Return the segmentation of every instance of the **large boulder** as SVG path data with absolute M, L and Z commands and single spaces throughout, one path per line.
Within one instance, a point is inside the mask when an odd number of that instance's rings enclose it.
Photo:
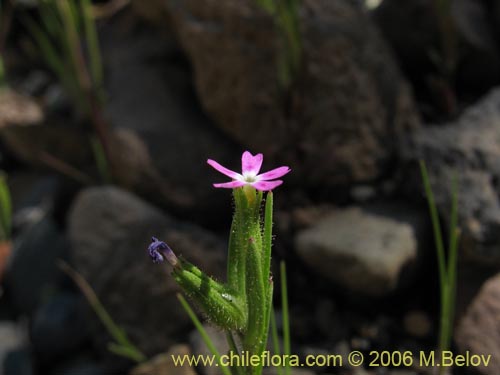
M 78 196 L 71 210 L 69 218 L 69 235 L 71 243 L 71 253 L 75 267 L 91 285 L 114 320 L 127 331 L 132 341 L 145 353 L 150 354 L 162 352 L 185 332 L 191 324 L 189 319 L 176 298 L 176 294 L 179 290 L 170 275 L 171 269 L 167 264 L 153 264 L 146 251 L 152 234 L 166 241 L 178 253 L 220 279 L 224 272 L 224 245 L 213 235 L 198 227 L 173 220 L 156 209 L 128 192 L 112 187 L 97 187 L 85 190 Z M 110 337 L 99 325 L 98 340 L 101 344 L 109 342 Z
M 412 168 L 420 158 L 426 161 L 437 205 L 443 218 L 448 220 L 453 192 L 453 179 L 458 178 L 459 196 L 458 214 L 461 231 L 461 242 L 465 257 L 483 264 L 500 263 L 500 206 L 498 182 L 500 178 L 500 89 L 495 89 L 479 102 L 462 114 L 460 118 L 450 123 L 423 128 L 414 133 L 408 146 L 405 158 L 408 162 L 406 171 L 413 171 L 413 177 L 408 177 L 406 186 L 422 186 L 418 168 Z M 416 183 L 409 183 L 414 177 Z
M 302 2 L 299 14 L 303 53 L 302 68 L 289 92 L 284 92 L 280 87 L 278 63 L 283 47 L 277 27 L 272 17 L 251 0 L 168 0 L 164 2 L 170 17 L 170 21 L 193 66 L 197 91 L 203 107 L 219 127 L 233 138 L 255 151 L 264 152 L 269 160 L 293 165 L 295 179 L 303 186 L 329 188 L 334 185 L 375 179 L 385 172 L 398 151 L 399 138 L 408 130 L 417 127 L 419 121 L 411 94 L 388 49 L 367 14 L 351 0 L 306 0 Z

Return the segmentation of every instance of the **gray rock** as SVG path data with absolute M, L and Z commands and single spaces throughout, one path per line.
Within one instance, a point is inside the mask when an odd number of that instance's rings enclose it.
M 75 267 L 91 285 L 114 320 L 125 329 L 131 340 L 143 351 L 148 354 L 159 353 L 172 344 L 190 327 L 190 321 L 176 298 L 176 294 L 179 290 L 170 275 L 170 266 L 163 264 L 156 265 L 151 262 L 146 250 L 152 235 L 166 241 L 175 251 L 210 274 L 220 279 L 224 272 L 224 245 L 214 236 L 198 227 L 173 220 L 156 209 L 128 192 L 112 187 L 99 187 L 85 190 L 77 197 L 69 216 L 69 233 L 71 244 L 71 251 Z M 97 323 L 99 328 L 98 339 L 101 344 L 107 343 L 110 337 L 104 332 L 101 325 Z
M 107 117 L 115 127 L 134 132 L 144 144 L 155 172 L 143 173 L 132 184 L 137 192 L 148 200 L 167 208 L 171 212 L 174 208 L 179 215 L 206 217 L 213 223 L 214 214 L 224 203 L 225 196 L 211 187 L 215 175 L 206 164 L 206 158 L 226 162 L 240 153 L 239 149 L 214 127 L 202 111 L 194 92 L 190 69 L 176 43 L 171 37 L 139 22 L 133 27 L 126 26 L 133 18 L 129 13 L 124 17 L 117 17 L 102 30 L 103 57 L 108 73 L 106 78 L 109 100 L 106 105 Z M 135 161 L 136 154 L 125 144 L 121 155 Z
M 104 368 L 102 364 L 98 363 L 95 359 L 88 355 L 81 356 L 71 357 L 69 359 L 58 364 L 52 368 L 48 375 L 107 375 L 113 373 L 119 373 L 114 371 L 108 371 Z M 122 370 L 120 373 L 124 373 Z
M 419 242 L 422 229 L 422 215 L 409 207 L 389 205 L 369 208 L 354 207 L 338 210 L 320 220 L 313 226 L 298 233 L 295 239 L 296 248 L 299 256 L 312 270 L 354 292 L 372 296 L 385 296 L 410 281 L 420 259 Z
M 412 97 L 387 47 L 369 18 L 362 8 L 347 0 L 328 1 L 320 0 L 307 0 L 302 2 L 299 14 L 304 53 L 303 66 L 295 86 L 289 94 L 288 103 L 279 87 L 277 63 L 282 46 L 272 18 L 251 0 L 240 1 L 236 4 L 231 0 L 170 0 L 164 2 L 175 31 L 193 66 L 197 91 L 204 107 L 216 124 L 233 138 L 255 151 L 264 152 L 270 162 L 293 165 L 295 173 L 290 177 L 302 186 L 323 187 L 325 191 L 335 185 L 369 181 L 381 175 L 398 152 L 398 139 L 408 130 L 419 125 Z
M 384 35 L 395 51 L 403 68 L 417 86 L 421 86 L 425 82 L 429 85 L 429 77 L 438 75 L 439 70 L 443 67 L 435 57 L 436 53 L 441 55 L 442 47 L 441 43 L 443 35 L 440 30 L 440 17 L 436 11 L 436 3 L 432 0 L 410 0 L 403 3 L 397 0 L 384 0 L 374 13 L 374 18 Z M 464 0 L 451 1 L 449 14 L 444 10 L 443 15 L 451 20 L 452 35 L 456 40 L 451 42 L 448 47 L 454 48 L 452 44 L 456 43 L 455 51 L 456 65 L 455 75 L 452 79 L 454 84 L 463 89 L 470 95 L 471 92 L 484 92 L 493 86 L 500 77 L 500 55 L 493 28 L 497 25 L 487 8 L 486 1 Z M 434 57 L 429 51 L 435 51 Z M 427 96 L 424 100 L 429 100 L 428 91 Z
M 24 347 L 27 343 L 27 335 L 23 328 L 19 324 L 12 322 L 6 321 L 2 321 L 0 324 L 0 375 L 7 375 L 9 374 L 4 372 L 4 363 L 10 353 L 20 349 Z
M 68 252 L 68 242 L 52 219 L 47 215 L 15 237 L 12 253 L 8 262 L 4 281 L 5 289 L 12 301 L 13 305 L 18 313 L 31 314 L 41 301 L 45 292 L 53 288 L 61 279 L 61 274 L 56 265 L 58 259 L 66 259 Z
M 30 351 L 28 347 L 23 347 L 18 349 L 11 351 L 7 354 L 3 363 L 3 369 L 0 364 L 0 375 L 35 375 L 35 365 Z
M 415 171 L 416 184 L 407 184 L 407 186 L 422 186 L 418 168 L 413 168 L 418 160 L 425 160 L 429 171 L 431 182 L 439 212 L 445 220 L 449 220 L 454 177 L 458 177 L 459 197 L 459 224 L 461 228 L 461 244 L 464 251 L 464 257 L 485 264 L 500 263 L 500 206 L 498 181 L 500 180 L 500 128 L 498 124 L 500 120 L 500 90 L 496 89 L 475 105 L 466 111 L 457 121 L 442 125 L 430 126 L 419 130 L 413 135 L 405 157 L 409 164 L 407 169 Z
M 491 355 L 491 360 L 488 366 L 483 366 L 475 367 L 476 371 L 483 375 L 495 375 L 500 373 L 500 322 L 498 318 L 500 315 L 500 275 L 496 275 L 487 281 L 469 307 L 468 310 L 461 320 L 455 334 L 455 339 L 458 347 L 461 352 L 469 351 L 473 354 L 484 355 Z
M 38 308 L 31 323 L 31 341 L 33 349 L 39 363 L 50 365 L 61 359 L 78 352 L 90 337 L 90 333 L 87 320 L 87 303 L 82 296 L 66 292 L 62 292 L 52 296 L 48 301 Z

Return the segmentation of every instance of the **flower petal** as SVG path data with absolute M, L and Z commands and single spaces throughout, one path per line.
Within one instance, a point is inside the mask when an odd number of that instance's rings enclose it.
M 219 172 L 231 178 L 236 179 L 242 179 L 242 176 L 238 173 L 228 169 L 221 165 L 217 162 L 213 160 L 209 159 L 208 158 L 207 163 Z
M 219 188 L 237 188 L 245 185 L 247 184 L 243 181 L 235 180 L 237 181 L 233 181 L 225 183 L 219 183 L 213 184 L 214 187 Z
M 287 166 L 283 166 L 269 171 L 262 174 L 258 175 L 259 181 L 265 181 L 274 179 L 279 178 L 290 172 L 292 170 Z
M 256 175 L 258 174 L 261 168 L 263 160 L 263 155 L 261 154 L 256 154 L 254 157 L 249 151 L 245 151 L 242 156 L 242 173 L 243 175 L 247 174 Z
M 262 191 L 268 191 L 273 189 L 282 184 L 284 182 L 281 180 L 276 180 L 274 181 L 259 181 L 252 184 L 251 185 L 256 189 Z

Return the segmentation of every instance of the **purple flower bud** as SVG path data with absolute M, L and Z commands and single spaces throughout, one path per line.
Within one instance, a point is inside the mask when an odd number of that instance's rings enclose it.
M 178 262 L 177 258 L 169 246 L 165 242 L 161 241 L 154 237 L 152 237 L 152 241 L 148 248 L 148 252 L 154 263 L 159 263 L 163 262 L 165 257 L 169 263 L 173 266 L 177 266 Z

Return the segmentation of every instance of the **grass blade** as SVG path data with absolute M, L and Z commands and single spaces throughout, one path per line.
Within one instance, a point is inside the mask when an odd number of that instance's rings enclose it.
M 222 365 L 221 360 L 221 356 L 202 324 L 186 300 L 181 294 L 177 294 L 178 299 L 186 312 L 191 319 L 196 328 L 200 334 L 205 344 L 211 353 L 215 356 L 220 369 L 224 375 L 231 375 L 231 374 L 228 368 Z
M 280 264 L 281 287 L 282 299 L 282 308 L 283 330 L 283 353 L 286 358 L 290 358 L 291 346 L 290 330 L 289 319 L 289 311 L 288 298 L 287 283 L 286 266 L 284 260 Z M 288 361 L 286 361 L 285 366 L 285 375 L 291 375 L 291 369 Z
M 1 239 L 2 241 L 6 241 L 10 239 L 11 233 L 12 206 L 10 191 L 5 177 L 6 176 L 0 175 L 0 217 Z
M 98 37 L 95 22 L 92 15 L 91 1 L 87 0 L 81 0 L 81 6 L 85 36 L 88 48 L 88 54 L 90 62 L 90 70 L 94 86 L 99 89 L 103 86 L 103 69 Z
M 115 323 L 100 301 L 92 288 L 84 278 L 82 275 L 72 268 L 65 262 L 59 260 L 58 267 L 62 270 L 72 279 L 82 292 L 100 320 L 108 332 L 116 342 L 110 345 L 110 350 L 117 354 L 122 355 L 135 360 L 138 363 L 145 361 L 146 359 L 145 355 L 134 345 L 130 342 L 124 330 Z

